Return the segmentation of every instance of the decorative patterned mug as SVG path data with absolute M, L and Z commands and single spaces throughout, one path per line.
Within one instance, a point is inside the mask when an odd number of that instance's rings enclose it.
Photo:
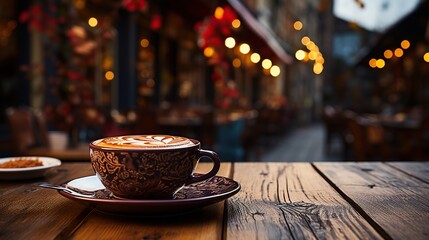
M 105 187 L 113 193 L 116 197 L 136 199 L 170 199 L 185 185 L 205 180 L 214 176 L 218 172 L 221 160 L 215 152 L 201 149 L 201 145 L 199 141 L 183 137 L 166 135 L 126 135 L 105 138 L 94 141 L 89 145 L 91 163 L 95 172 Z M 204 157 L 209 158 L 213 163 L 212 170 L 203 175 L 194 176 L 193 172 L 199 160 Z

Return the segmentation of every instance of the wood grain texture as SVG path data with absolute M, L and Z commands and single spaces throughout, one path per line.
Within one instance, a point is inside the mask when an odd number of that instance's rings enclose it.
M 35 187 L 35 183 L 40 182 L 48 182 L 54 184 L 60 184 L 77 177 L 93 174 L 92 167 L 88 164 L 74 163 L 60 166 L 55 173 L 39 179 L 24 181 L 12 181 L 5 184 L 1 183 L 0 196 L 0 239 L 53 239 L 61 236 L 64 229 L 72 228 L 79 223 L 88 212 L 86 208 L 63 197 L 54 190 L 43 189 Z
M 415 177 L 424 182 L 429 184 L 429 162 L 411 162 L 413 163 L 407 162 L 389 162 L 388 165 L 400 170 L 410 175 Z
M 79 229 L 72 236 L 73 239 L 89 239 L 95 236 L 100 239 L 180 239 L 221 239 L 222 237 L 224 202 L 220 202 L 188 214 L 172 216 L 146 217 L 120 216 L 110 215 L 96 211 L 92 212 Z M 222 163 L 221 168 L 217 175 L 220 176 L 230 177 L 231 171 L 231 163 Z M 201 173 L 208 172 L 212 164 L 208 163 L 200 163 L 196 171 Z
M 342 192 L 350 198 L 349 200 L 355 204 L 357 209 L 365 216 L 372 219 L 374 226 L 385 238 L 402 239 L 428 239 L 429 235 L 429 188 L 428 184 L 423 182 L 418 179 L 393 168 L 382 163 L 376 163 L 361 162 L 357 163 L 315 163 L 315 166 Z M 410 165 L 409 169 L 415 168 Z
M 381 238 L 375 230 L 322 178 L 309 163 L 236 163 L 234 167 L 234 179 L 242 184 L 242 190 L 227 201 L 227 230 L 225 239 L 241 239 L 245 240 L 254 239 L 377 239 Z

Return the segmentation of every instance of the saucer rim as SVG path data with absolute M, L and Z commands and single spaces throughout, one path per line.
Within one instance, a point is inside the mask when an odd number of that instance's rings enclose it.
M 90 202 L 101 202 L 106 203 L 125 204 L 129 203 L 130 205 L 135 203 L 140 204 L 157 204 L 155 205 L 177 203 L 177 204 L 193 202 L 199 202 L 205 200 L 215 199 L 220 198 L 227 198 L 236 194 L 241 190 L 241 185 L 236 181 L 230 178 L 216 175 L 212 177 L 214 177 L 226 179 L 237 185 L 233 189 L 222 193 L 206 196 L 194 198 L 180 199 L 119 199 L 121 198 L 115 199 L 106 199 L 86 197 L 74 195 L 70 193 L 63 190 L 57 190 L 60 194 L 70 199 L 77 199 Z M 61 185 L 66 185 L 70 182 L 74 180 L 86 177 L 90 177 L 92 176 L 96 177 L 96 175 L 88 175 L 90 176 L 85 176 L 73 179 Z

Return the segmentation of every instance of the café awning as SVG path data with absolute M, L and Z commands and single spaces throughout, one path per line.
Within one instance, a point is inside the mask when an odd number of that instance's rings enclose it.
M 242 19 L 249 30 L 253 32 L 258 39 L 251 39 L 255 40 L 261 49 L 261 45 L 266 45 L 267 49 L 266 49 L 265 53 L 275 55 L 278 59 L 287 64 L 291 63 L 293 59 L 287 52 L 280 42 L 277 36 L 268 28 L 262 25 L 248 9 L 247 7 L 242 4 L 240 0 L 226 0 L 229 5 L 233 8 Z
M 237 33 L 237 37 L 243 40 L 250 41 L 254 48 L 261 54 L 274 59 L 278 59 L 287 64 L 291 63 L 293 59 L 286 50 L 286 46 L 282 44 L 279 38 L 268 28 L 261 23 L 257 19 L 247 7 L 239 0 L 225 0 L 217 2 L 208 0 L 197 0 L 177 1 L 167 0 L 168 4 L 164 5 L 169 9 L 177 11 L 184 15 L 193 23 L 200 21 L 205 17 L 212 13 L 212 12 L 218 4 L 225 5 L 229 5 L 236 13 L 242 22 L 242 29 Z

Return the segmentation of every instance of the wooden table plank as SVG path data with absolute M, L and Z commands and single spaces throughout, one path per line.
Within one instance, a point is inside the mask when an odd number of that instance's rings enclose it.
M 76 231 L 72 237 L 74 239 L 87 239 L 96 236 L 100 239 L 194 239 L 221 239 L 222 237 L 224 202 L 220 202 L 189 214 L 173 216 L 159 217 L 139 217 L 110 215 L 96 211 L 93 211 L 80 228 Z M 222 163 L 221 168 L 217 175 L 221 176 L 230 177 L 231 173 L 231 163 Z M 211 164 L 207 163 L 200 163 L 196 172 L 206 172 L 211 168 Z
M 347 238 L 356 239 L 380 239 L 381 236 L 319 175 L 309 163 L 237 163 L 234 167 L 234 179 L 242 184 L 242 190 L 227 202 L 228 217 L 226 239 L 343 239 Z
M 396 239 L 428 239 L 429 233 L 429 189 L 427 184 L 415 178 L 382 163 L 372 163 L 364 162 L 354 163 L 351 162 L 347 163 L 315 163 L 315 165 L 338 189 L 350 198 L 350 200 L 363 215 L 371 219 L 369 219 L 384 237 Z
M 429 184 L 429 162 L 389 162 L 385 164 L 387 164 L 396 168 L 402 171 L 419 179 L 424 182 Z
M 60 184 L 77 177 L 93 174 L 91 166 L 87 163 L 75 163 L 71 164 L 64 164 L 58 168 L 56 173 L 39 179 L 23 181 L 11 181 L 7 182 L 1 181 L 0 198 L 0 238 L 5 239 L 53 239 L 61 235 L 65 229 L 72 228 L 81 222 L 84 217 L 88 214 L 88 209 L 63 197 L 54 190 L 43 189 L 34 187 L 34 182 L 48 182 L 54 184 Z

